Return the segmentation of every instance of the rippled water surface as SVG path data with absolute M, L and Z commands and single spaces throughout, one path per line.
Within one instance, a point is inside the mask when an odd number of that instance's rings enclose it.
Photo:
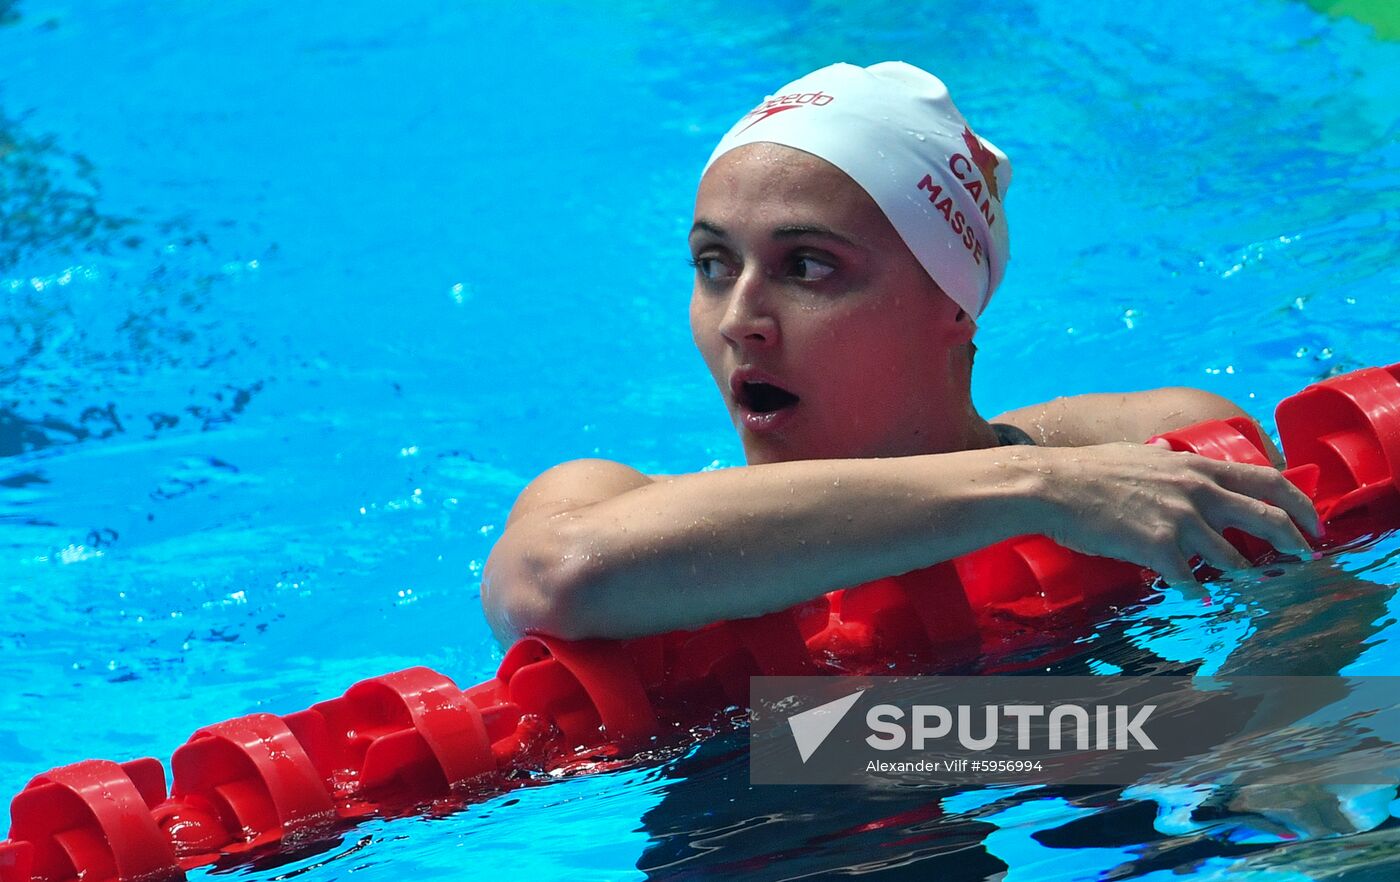
M 1012 156 L 1016 171 L 1008 202 L 1015 258 L 982 326 L 976 392 L 984 414 L 1069 393 L 1193 384 L 1234 398 L 1267 424 L 1275 401 L 1321 376 L 1400 359 L 1400 45 L 1379 41 L 1365 24 L 1280 0 L 1174 6 L 1038 2 L 687 4 L 262 3 L 0 2 L 0 593 L 0 791 L 11 794 L 42 769 L 88 757 L 168 756 L 198 725 L 250 712 L 298 710 L 368 675 L 425 663 L 467 684 L 491 676 L 500 657 L 478 609 L 479 569 L 524 481 L 564 458 L 601 454 L 658 473 L 740 463 L 742 455 L 685 327 L 689 280 L 683 237 L 697 173 L 719 133 L 766 90 L 829 61 L 907 60 L 940 73 L 975 126 Z M 1396 791 L 1246 793 L 1222 773 L 1216 788 L 925 790 L 892 795 L 748 787 L 743 735 L 730 733 L 670 763 L 528 789 L 445 816 L 379 820 L 287 865 L 235 869 L 253 878 L 377 878 L 701 876 L 776 879 L 839 871 L 1001 880 L 1119 878 L 1382 879 L 1400 875 Z M 1056 670 L 1400 674 L 1395 591 L 1400 540 L 1390 537 L 1322 560 L 1253 571 L 1194 596 L 1167 592 L 1103 621 Z

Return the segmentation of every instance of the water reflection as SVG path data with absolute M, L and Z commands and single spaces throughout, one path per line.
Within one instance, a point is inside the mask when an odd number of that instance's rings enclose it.
M 1159 870 L 1202 870 L 1290 844 L 1394 826 L 1390 814 L 1397 787 L 1328 784 L 1252 785 L 1249 771 L 1302 760 L 1315 745 L 1278 739 L 1235 739 L 1160 777 L 1126 788 L 1062 786 L 961 791 L 946 787 L 749 787 L 745 735 L 737 733 L 704 744 L 667 768 L 663 799 L 642 818 L 651 840 L 637 867 L 656 879 L 738 875 L 746 879 L 786 879 L 828 873 L 973 880 L 1039 865 L 1067 873 L 1063 878 L 1124 878 Z M 1041 667 L 1049 673 L 1067 675 L 1107 670 L 1140 675 L 1191 676 L 1336 675 L 1355 663 L 1390 624 L 1387 612 L 1394 586 L 1358 579 L 1323 561 L 1250 574 L 1234 583 L 1213 583 L 1204 597 L 1164 596 L 1104 621 L 1074 655 Z M 1315 708 L 1279 700 L 1295 720 L 1327 707 L 1325 700 Z M 1328 732 L 1333 752 L 1345 741 L 1354 716 Z M 1216 636 L 1244 634 L 1223 649 Z M 1336 679 L 1336 701 L 1346 700 L 1344 681 Z M 1180 785 L 1187 773 L 1204 785 Z M 1183 605 L 1196 607 L 1196 615 L 1179 616 Z M 1362 736 L 1368 707 L 1358 709 Z M 1366 848 L 1352 850 L 1363 861 Z

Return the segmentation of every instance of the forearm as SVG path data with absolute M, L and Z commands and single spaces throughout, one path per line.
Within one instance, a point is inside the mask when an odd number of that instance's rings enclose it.
M 1021 501 L 1029 497 L 1033 473 L 1010 459 L 1030 455 L 1002 449 L 919 457 L 786 462 L 673 477 L 548 519 L 551 552 L 557 559 L 535 568 L 553 594 L 513 626 L 571 637 L 596 636 L 623 637 L 699 626 L 712 621 L 758 615 L 782 609 L 826 591 L 912 570 L 961 555 L 1024 531 Z

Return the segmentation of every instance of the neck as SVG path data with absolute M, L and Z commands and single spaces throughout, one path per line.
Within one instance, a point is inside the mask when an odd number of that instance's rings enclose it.
M 899 439 L 889 439 L 876 450 L 868 451 L 863 455 L 882 457 L 948 453 L 991 448 L 999 446 L 999 440 L 995 431 L 988 422 L 979 415 L 970 403 L 955 419 L 949 419 L 946 414 L 929 422 L 909 435 Z
M 958 360 L 948 365 L 950 381 L 944 390 L 944 395 L 958 402 L 954 416 L 941 415 L 935 424 L 926 425 L 923 445 L 926 449 L 915 452 L 930 453 L 945 453 L 992 448 L 999 446 L 999 438 L 989 422 L 981 417 L 970 396 L 971 376 L 970 363 Z
M 950 355 L 947 374 L 951 381 L 944 394 L 957 397 L 961 405 L 956 426 L 945 426 L 943 433 L 930 433 L 929 438 L 937 438 L 942 435 L 940 450 L 927 452 L 954 452 L 999 447 L 1000 440 L 989 422 L 981 417 L 971 399 L 971 359 L 959 351 Z
M 948 453 L 991 448 L 999 446 L 999 438 L 990 424 L 973 410 L 967 419 L 953 432 L 945 430 L 935 442 L 933 434 L 929 436 L 930 443 L 924 445 L 923 453 Z
M 968 431 L 965 437 L 965 444 L 961 449 L 966 450 L 985 449 L 1000 446 L 1000 439 L 990 423 L 973 412 L 974 419 L 967 427 Z

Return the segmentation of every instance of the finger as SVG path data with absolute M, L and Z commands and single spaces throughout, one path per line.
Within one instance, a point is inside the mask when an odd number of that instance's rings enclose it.
M 1188 544 L 1208 563 L 1219 570 L 1238 570 L 1247 569 L 1252 566 L 1251 562 L 1220 534 L 1214 531 L 1203 521 L 1189 532 Z
M 1227 527 L 1235 527 L 1263 540 L 1279 551 L 1304 555 L 1309 555 L 1313 549 L 1284 510 L 1260 500 L 1235 494 L 1223 501 L 1222 521 L 1208 515 L 1207 519 L 1211 526 L 1222 531 Z
M 1322 533 L 1317 512 L 1313 503 L 1305 494 L 1273 468 L 1239 463 L 1217 463 L 1212 474 L 1221 485 L 1234 492 L 1268 502 L 1282 509 L 1290 517 L 1319 538 Z
M 1196 581 L 1194 573 L 1187 559 L 1179 549 L 1172 548 L 1159 553 L 1151 566 L 1163 580 L 1169 583 L 1191 583 Z

